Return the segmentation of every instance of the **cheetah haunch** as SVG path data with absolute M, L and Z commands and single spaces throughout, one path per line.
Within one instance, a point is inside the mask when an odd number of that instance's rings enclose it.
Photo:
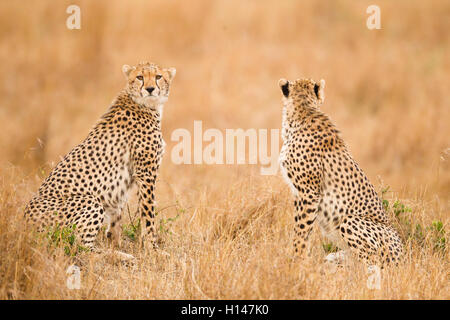
M 115 99 L 109 109 L 91 130 L 86 139 L 69 152 L 56 166 L 40 187 L 36 196 L 30 201 L 25 210 L 26 219 L 37 225 L 39 230 L 55 225 L 66 226 L 76 225 L 77 235 L 85 247 L 92 248 L 98 232 L 104 221 L 108 223 L 106 233 L 107 237 L 118 241 L 122 207 L 126 203 L 128 190 L 136 183 L 138 187 L 139 207 L 140 214 L 144 221 L 141 223 L 143 236 L 149 235 L 151 244 L 156 246 L 155 213 L 155 184 L 165 145 L 161 132 L 161 119 L 162 107 L 168 98 L 170 85 L 176 72 L 175 68 L 163 69 L 152 63 L 141 63 L 133 68 L 125 64 L 122 69 L 127 81 L 126 86 Z
M 403 248 L 401 238 L 391 225 L 377 194 L 367 177 L 350 154 L 338 131 L 327 116 L 318 109 L 324 103 L 324 79 L 317 83 L 307 78 L 290 82 L 282 78 L 279 83 L 283 96 L 283 104 L 282 137 L 284 142 L 280 155 L 280 165 L 282 173 L 294 195 L 295 217 L 295 240 L 294 245 L 296 253 L 301 256 L 305 253 L 309 235 L 316 220 L 319 224 L 321 231 L 340 248 L 348 248 L 360 259 L 367 263 L 386 263 L 399 261 Z

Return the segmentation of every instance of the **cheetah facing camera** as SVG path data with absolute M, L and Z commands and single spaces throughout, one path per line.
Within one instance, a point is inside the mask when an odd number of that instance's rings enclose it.
M 400 237 L 390 224 L 379 197 L 367 177 L 352 157 L 338 131 L 327 116 L 318 109 L 324 100 L 324 79 L 317 83 L 308 79 L 303 79 L 292 82 L 282 79 L 278 82 L 283 95 L 283 112 L 282 129 L 283 145 L 280 155 L 280 165 L 282 173 L 293 193 L 295 210 L 295 237 L 294 246 L 297 254 L 303 256 L 307 250 L 307 241 L 315 220 L 319 225 L 322 233 L 342 249 L 348 249 L 365 263 L 396 263 L 402 255 L 403 247 Z
M 78 145 L 61 160 L 42 184 L 36 196 L 30 201 L 25 210 L 25 217 L 37 226 L 40 231 L 49 226 L 76 226 L 77 235 L 83 245 L 89 248 L 94 248 L 94 241 L 103 222 L 107 222 L 106 236 L 119 242 L 121 211 L 127 199 L 127 193 L 134 183 L 138 185 L 139 211 L 145 223 L 141 223 L 143 236 L 149 235 L 151 245 L 156 246 L 155 213 L 155 184 L 164 149 L 164 143 L 161 133 L 161 114 L 163 104 L 167 101 L 170 85 L 176 72 L 175 68 L 163 69 L 152 63 L 141 63 L 135 67 L 123 66 L 123 72 L 127 81 L 126 86 L 114 100 L 108 111 L 101 118 L 90 132 L 85 140 Z

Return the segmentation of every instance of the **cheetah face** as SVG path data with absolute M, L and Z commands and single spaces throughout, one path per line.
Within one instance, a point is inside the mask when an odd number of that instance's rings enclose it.
M 169 93 L 170 85 L 176 73 L 176 68 L 162 69 L 157 65 L 145 62 L 135 66 L 124 65 L 122 69 L 127 81 L 127 90 L 131 95 L 133 99 L 136 103 L 142 104 L 152 108 L 160 106 L 167 101 Z
M 279 85 L 281 89 L 283 96 L 284 103 L 290 100 L 296 105 L 303 105 L 307 104 L 316 107 L 318 107 L 323 104 L 324 100 L 324 92 L 325 82 L 323 79 L 318 82 L 310 79 L 298 79 L 292 82 L 289 81 L 283 78 L 279 80 Z

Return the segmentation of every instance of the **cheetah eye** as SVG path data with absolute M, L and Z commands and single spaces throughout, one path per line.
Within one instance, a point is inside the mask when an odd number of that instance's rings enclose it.
M 141 76 L 137 76 L 136 78 L 141 81 L 143 81 L 143 76 L 139 75 Z
M 160 74 L 156 75 L 155 79 L 156 77 L 156 80 L 158 80 L 162 78 L 162 75 L 158 75 Z

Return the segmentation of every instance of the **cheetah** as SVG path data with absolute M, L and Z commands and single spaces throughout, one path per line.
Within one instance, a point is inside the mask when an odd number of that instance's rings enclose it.
M 403 245 L 398 233 L 392 226 L 381 202 L 373 186 L 350 154 L 338 130 L 327 115 L 319 109 L 324 101 L 324 79 L 318 82 L 308 79 L 301 79 L 291 82 L 285 79 L 279 79 L 279 85 L 283 95 L 282 132 L 283 145 L 280 154 L 279 162 L 282 174 L 290 188 L 294 198 L 295 216 L 295 233 L 294 248 L 297 256 L 303 257 L 307 250 L 308 238 L 316 220 L 323 234 L 343 250 L 338 256 L 344 252 L 349 252 L 367 264 L 397 263 L 402 255 Z
M 152 63 L 142 62 L 135 66 L 123 65 L 122 70 L 126 80 L 126 86 L 113 101 L 110 107 L 90 131 L 87 138 L 69 152 L 56 166 L 42 184 L 25 209 L 26 220 L 37 226 L 40 232 L 51 226 L 75 226 L 77 236 L 84 247 L 94 250 L 94 242 L 102 224 L 107 224 L 106 237 L 119 242 L 121 212 L 127 200 L 127 194 L 134 184 L 138 186 L 139 213 L 145 222 L 141 222 L 143 239 L 148 236 L 150 245 L 156 246 L 155 213 L 155 184 L 165 145 L 161 132 L 161 120 L 162 108 L 169 95 L 169 89 L 176 72 L 175 68 L 164 69 Z

